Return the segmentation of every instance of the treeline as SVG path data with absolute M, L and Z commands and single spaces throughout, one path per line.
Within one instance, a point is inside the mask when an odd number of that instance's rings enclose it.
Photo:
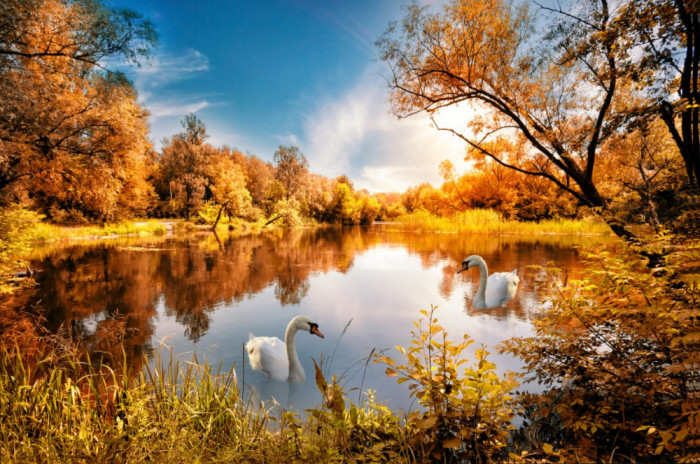
M 271 163 L 233 149 L 209 145 L 204 123 L 192 114 L 183 119 L 183 131 L 168 138 L 159 154 L 149 141 L 148 110 L 138 103 L 136 90 L 123 73 L 107 67 L 114 62 L 143 63 L 150 58 L 158 37 L 151 23 L 132 10 L 110 8 L 96 0 L 9 0 L 0 5 L 0 129 L 0 208 L 19 203 L 43 213 L 51 222 L 71 224 L 96 223 L 136 217 L 181 217 L 191 220 L 215 221 L 223 214 L 252 221 L 282 218 L 291 226 L 309 220 L 355 224 L 366 223 L 382 215 L 380 203 L 365 192 L 355 192 L 347 177 L 332 180 L 309 173 L 308 164 L 298 147 L 280 147 Z
M 223 214 L 253 222 L 281 220 L 288 225 L 297 225 L 310 221 L 347 224 L 366 224 L 386 215 L 389 208 L 367 192 L 354 190 L 352 182 L 345 176 L 331 179 L 309 172 L 309 164 L 298 146 L 280 146 L 274 153 L 272 163 L 227 147 L 215 147 L 205 141 L 208 137 L 204 122 L 191 113 L 182 120 L 184 131 L 166 139 L 161 154 L 156 158 L 150 179 L 155 193 L 155 198 L 151 212 L 158 216 L 174 216 L 216 223 Z
M 361 225 L 423 210 L 444 218 L 474 208 L 492 209 L 508 219 L 535 220 L 599 213 L 617 234 L 629 238 L 632 234 L 621 225 L 645 221 L 660 230 L 665 222 L 697 208 L 696 155 L 684 156 L 685 139 L 673 131 L 689 110 L 680 103 L 670 119 L 634 86 L 634 76 L 606 61 L 596 62 L 616 85 L 602 85 L 596 96 L 609 103 L 596 107 L 596 99 L 576 97 L 575 88 L 550 88 L 545 77 L 531 76 L 533 95 L 521 90 L 532 103 L 509 112 L 501 87 L 487 89 L 494 97 L 481 102 L 480 83 L 464 81 L 459 89 L 466 97 L 489 107 L 493 122 L 475 115 L 468 124 L 485 138 L 478 141 L 455 131 L 465 142 L 466 172 L 461 173 L 447 160 L 440 165 L 444 183 L 437 188 L 425 183 L 401 193 L 372 194 L 355 188 L 347 176 L 331 179 L 312 173 L 300 147 L 280 146 L 270 162 L 232 148 L 211 146 L 204 122 L 194 115 L 184 116 L 182 131 L 166 139 L 158 153 L 149 141 L 148 110 L 138 103 L 136 90 L 123 73 L 109 67 L 114 63 L 144 63 L 151 57 L 158 38 L 152 24 L 132 10 L 109 8 L 98 0 L 6 0 L 0 9 L 0 80 L 0 208 L 12 204 L 29 206 L 57 224 L 100 223 L 138 217 L 177 217 L 214 224 L 223 219 L 294 225 L 313 222 Z M 403 78 L 390 82 L 394 102 L 400 102 L 413 84 L 435 74 L 460 72 L 430 61 L 430 56 L 416 55 L 413 61 L 399 60 L 400 55 L 412 56 L 389 34 L 379 41 L 380 57 Z M 465 30 L 482 28 L 479 4 L 465 3 Z M 479 56 L 493 81 L 499 81 L 503 67 L 491 68 L 492 55 Z M 410 38 L 421 51 L 435 39 L 427 33 Z M 498 3 L 502 14 L 488 17 L 495 23 L 507 23 L 508 7 Z M 441 56 L 463 56 L 465 49 L 441 49 Z M 514 18 L 503 28 L 517 30 L 528 21 Z M 438 82 L 418 86 L 438 92 L 450 83 Z M 589 67 L 566 69 L 584 79 Z M 517 49 L 519 42 L 508 36 L 503 47 Z M 548 113 L 559 114 L 545 125 L 536 122 Z M 421 9 L 412 20 L 420 24 L 429 16 Z M 512 125 L 522 130 L 496 137 Z M 445 24 L 459 19 L 444 17 Z
M 662 122 L 658 120 L 611 135 L 600 147 L 597 154 L 598 167 L 592 178 L 599 191 L 607 199 L 606 208 L 621 221 L 628 224 L 641 223 L 650 224 L 658 231 L 663 225 L 673 221 L 687 209 L 692 209 L 696 194 L 689 184 L 683 159 Z M 546 177 L 523 172 L 500 163 L 475 149 L 466 154 L 471 169 L 461 174 L 450 161 L 446 160 L 439 164 L 444 183 L 437 188 L 427 184 L 409 188 L 401 197 L 401 203 L 407 212 L 424 209 L 438 216 L 449 216 L 471 209 L 488 209 L 496 211 L 506 218 L 527 221 L 558 218 L 574 218 L 592 214 L 600 210 L 571 194 Z M 493 146 L 501 150 L 507 149 L 508 144 L 502 140 Z

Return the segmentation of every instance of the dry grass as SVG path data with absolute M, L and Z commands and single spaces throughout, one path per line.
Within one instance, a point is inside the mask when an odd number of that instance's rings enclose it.
M 610 235 L 610 230 L 607 225 L 592 218 L 586 218 L 573 220 L 567 219 L 559 219 L 545 220 L 538 222 L 524 222 L 504 219 L 495 211 L 475 209 L 461 213 L 451 217 L 438 217 L 426 211 L 420 211 L 398 217 L 394 224 L 402 229 L 419 232 L 442 232 L 510 235 Z

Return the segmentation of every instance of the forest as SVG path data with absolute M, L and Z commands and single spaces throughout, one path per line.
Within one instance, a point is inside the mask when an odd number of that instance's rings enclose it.
M 671 31 L 657 39 L 666 47 L 635 62 L 623 56 L 615 67 L 605 60 L 605 41 L 577 50 L 571 36 L 551 37 L 572 55 L 557 69 L 536 69 L 529 62 L 543 58 L 516 50 L 515 37 L 492 38 L 504 41 L 503 58 L 522 73 L 485 69 L 471 82 L 454 73 L 451 56 L 470 53 L 459 48 L 441 50 L 443 57 L 435 63 L 420 55 L 407 62 L 398 43 L 387 37 L 377 44 L 395 76 L 393 99 L 399 117 L 415 111 L 433 112 L 462 100 L 496 107 L 494 121 L 472 119 L 465 141 L 467 165 L 460 170 L 447 160 L 439 166 L 445 183 L 440 186 L 418 185 L 405 192 L 374 194 L 356 190 L 347 176 L 331 179 L 314 174 L 299 146 L 280 146 L 269 162 L 235 148 L 209 145 L 206 123 L 191 113 L 182 118 L 182 131 L 164 140 L 160 152 L 155 151 L 149 138 L 148 109 L 139 103 L 134 85 L 111 63 L 148 61 L 158 40 L 153 26 L 134 11 L 112 9 L 90 2 L 54 2 L 12 1 L 3 6 L 2 91 L 0 201 L 3 206 L 20 205 L 40 213 L 47 221 L 59 224 L 105 223 L 138 217 L 172 217 L 211 223 L 221 215 L 253 222 L 283 217 L 288 226 L 307 222 L 349 224 L 366 224 L 423 209 L 443 218 L 473 208 L 493 209 L 508 218 L 530 221 L 559 217 L 571 218 L 589 214 L 609 214 L 627 223 L 651 223 L 656 230 L 691 208 L 698 175 L 696 142 L 681 110 L 688 97 L 667 101 L 661 90 L 686 95 L 687 82 L 672 73 L 678 68 L 671 55 Z M 572 85 L 577 61 L 590 64 L 587 92 L 606 96 L 597 107 L 577 108 L 578 95 Z M 417 52 L 426 50 L 442 37 L 437 33 L 413 38 Z M 525 16 L 510 19 L 514 34 L 527 26 Z M 420 82 L 426 67 L 436 67 L 435 80 Z M 642 37 L 648 25 L 627 25 Z M 556 89 L 544 88 L 544 79 L 559 83 Z M 512 124 L 523 129 L 513 135 L 505 132 Z M 585 111 L 596 117 L 569 117 Z M 507 79 L 497 88 L 490 80 Z M 665 118 L 666 110 L 683 117 Z
M 306 419 L 283 414 L 274 430 L 265 427 L 270 412 L 253 412 L 226 389 L 231 379 L 191 372 L 182 388 L 154 382 L 154 373 L 118 373 L 41 331 L 37 319 L 1 304 L 0 462 L 18 462 L 102 459 L 112 454 L 116 463 L 178 458 L 174 447 L 149 448 L 153 428 L 165 423 L 160 440 L 174 440 L 181 424 L 189 424 L 185 456 L 192 456 L 206 442 L 202 463 L 229 459 L 263 463 L 282 454 L 300 462 L 611 462 L 693 462 L 700 460 L 700 373 L 698 369 L 700 258 L 700 14 L 697 3 L 680 0 L 588 0 L 571 5 L 500 0 L 451 0 L 436 9 L 416 1 L 405 7 L 403 20 L 390 24 L 374 45 L 379 61 L 386 65 L 389 102 L 397 119 L 426 114 L 437 127 L 464 141 L 464 164 L 437 159 L 442 185 L 420 184 L 401 192 L 372 193 L 355 187 L 347 175 L 331 178 L 314 173 L 300 146 L 280 145 L 274 153 L 249 153 L 245 147 L 212 146 L 206 121 L 193 112 L 182 116 L 181 131 L 164 139 L 158 151 L 150 138 L 149 111 L 121 67 L 143 65 L 155 55 L 159 38 L 154 24 L 137 11 L 113 7 L 101 0 L 4 0 L 0 6 L 0 270 L 4 300 L 22 299 L 28 255 L 60 229 L 168 220 L 226 232 L 281 228 L 371 225 L 378 220 L 426 230 L 457 231 L 471 212 L 484 210 L 498 221 L 542 226 L 547 221 L 579 221 L 619 237 L 618 253 L 593 256 L 585 280 L 543 290 L 551 304 L 536 322 L 534 337 L 510 340 L 500 349 L 524 360 L 529 376 L 552 387 L 542 393 L 516 393 L 514 379 L 499 379 L 481 350 L 472 369 L 457 360 L 470 341 L 452 342 L 428 309 L 403 360 L 377 355 L 389 375 L 416 386 L 411 390 L 425 411 L 402 419 L 379 404 L 354 405 L 340 386 L 317 371 L 316 383 L 328 400 Z M 463 128 L 440 126 L 439 112 L 453 107 L 478 109 Z M 537 437 L 513 433 L 510 421 L 517 410 L 539 427 Z M 31 422 L 39 411 L 75 430 L 74 439 L 47 423 Z M 221 291 L 229 300 L 244 294 L 218 269 Z M 261 289 L 275 278 L 269 269 L 258 276 Z M 198 306 L 212 307 L 206 296 L 194 296 Z M 182 405 L 201 412 L 188 417 Z M 191 322 L 193 332 L 208 321 Z M 154 291 L 138 298 L 151 301 Z

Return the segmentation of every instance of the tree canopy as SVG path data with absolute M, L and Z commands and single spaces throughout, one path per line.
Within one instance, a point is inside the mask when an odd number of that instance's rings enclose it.
M 391 26 L 378 42 L 381 57 L 390 67 L 389 83 L 394 114 L 402 118 L 420 112 L 430 114 L 438 129 L 447 130 L 464 140 L 468 147 L 468 159 L 477 160 L 485 157 L 497 164 L 527 175 L 544 178 L 570 194 L 582 204 L 601 212 L 615 233 L 629 239 L 637 238 L 610 214 L 611 198 L 602 187 L 600 180 L 602 146 L 613 136 L 630 127 L 632 111 L 619 103 L 621 86 L 628 85 L 641 60 L 633 61 L 634 47 L 620 26 L 625 8 L 612 9 L 605 0 L 579 3 L 570 10 L 548 10 L 557 14 L 548 33 L 538 33 L 538 21 L 546 20 L 536 16 L 526 4 L 501 0 L 453 0 L 437 12 L 416 3 L 410 5 L 402 22 Z M 455 104 L 465 108 L 465 121 L 462 127 L 442 127 L 434 116 L 442 109 Z M 651 95 L 648 85 L 638 95 L 648 109 Z
M 133 85 L 119 72 L 107 68 L 115 59 L 136 62 L 147 58 L 156 42 L 156 34 L 151 24 L 132 10 L 109 8 L 98 0 L 8 0 L 0 5 L 0 200 L 4 203 L 25 195 L 36 199 L 46 210 L 55 205 L 88 214 L 89 218 L 114 218 L 113 207 L 96 204 L 102 202 L 125 204 L 130 202 L 121 197 L 126 185 L 143 172 L 144 156 L 149 152 L 147 111 L 138 104 Z M 84 182 L 95 182 L 93 193 L 69 191 L 70 186 Z M 149 193 L 145 191 L 136 208 L 141 210 Z M 97 198 L 106 187 L 112 199 Z

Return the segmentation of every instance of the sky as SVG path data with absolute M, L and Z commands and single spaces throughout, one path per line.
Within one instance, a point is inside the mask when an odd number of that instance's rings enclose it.
M 458 169 L 463 166 L 464 144 L 447 132 L 436 130 L 424 115 L 400 120 L 390 113 L 386 64 L 379 61 L 374 43 L 392 21 L 399 21 L 404 13 L 401 0 L 269 0 L 259 1 L 219 0 L 112 0 L 111 6 L 135 10 L 154 23 L 159 35 L 159 45 L 150 63 L 129 69 L 127 73 L 139 92 L 139 99 L 150 111 L 151 138 L 156 149 L 160 149 L 163 139 L 182 131 L 180 122 L 187 113 L 195 113 L 205 124 L 213 146 L 228 146 L 270 162 L 279 145 L 297 145 L 308 160 L 310 171 L 331 178 L 346 174 L 357 188 L 374 192 L 402 191 L 424 182 L 441 185 L 438 164 L 448 158 Z M 455 110 L 442 116 L 443 120 L 463 121 L 464 115 Z

